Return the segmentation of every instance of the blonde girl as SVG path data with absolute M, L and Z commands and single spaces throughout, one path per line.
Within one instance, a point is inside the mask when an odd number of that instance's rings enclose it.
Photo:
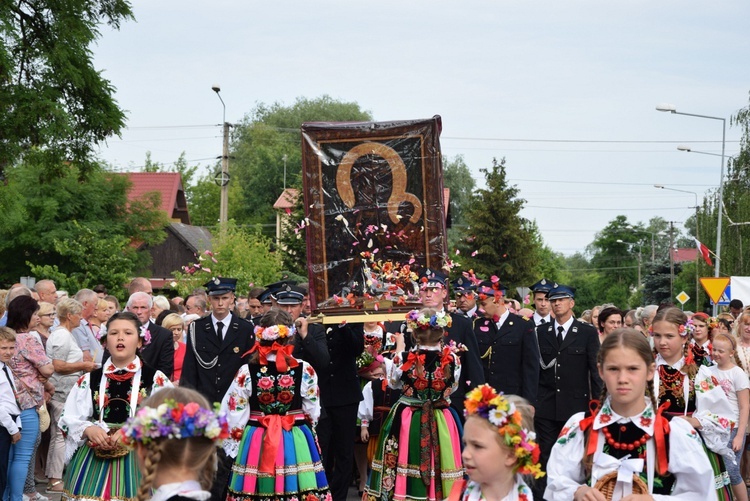
M 193 390 L 184 388 L 169 388 L 155 393 L 143 402 L 135 416 L 129 419 L 122 429 L 124 441 L 135 448 L 142 476 L 142 480 L 138 492 L 138 501 L 185 501 L 189 500 L 204 501 L 209 497 L 217 462 L 217 444 L 229 436 L 226 418 L 215 413 L 203 395 Z
M 698 434 L 685 419 L 673 419 L 668 422 L 651 391 L 656 369 L 648 341 L 637 330 L 621 327 L 605 338 L 598 353 L 597 366 L 604 385 L 601 407 L 592 412 L 575 414 L 568 420 L 552 450 L 547 468 L 548 482 L 544 497 L 549 501 L 604 501 L 608 499 L 596 487 L 598 482 L 606 483 L 613 482 L 612 491 L 617 497 L 628 501 L 657 499 L 661 500 L 704 501 L 715 495 L 711 466 L 705 454 Z M 644 494 L 633 494 L 634 485 Z
M 514 395 L 504 396 L 485 383 L 467 394 L 465 402 L 466 421 L 464 426 L 462 459 L 469 483 L 456 482 L 449 497 L 450 501 L 464 501 L 497 500 L 502 501 L 533 500 L 532 492 L 523 477 L 538 478 L 544 475 L 539 464 L 540 449 L 535 440 L 533 429 L 533 409 L 525 399 Z
M 739 466 L 745 441 L 745 431 L 747 426 L 750 409 L 750 380 L 745 372 L 734 363 L 735 345 L 734 338 L 726 334 L 720 333 L 713 339 L 713 352 L 715 365 L 711 367 L 713 375 L 717 378 L 731 405 L 733 412 L 730 440 L 728 445 L 735 452 L 736 463 L 728 462 L 726 464 L 735 498 L 739 501 L 748 501 L 747 489 L 743 481 Z

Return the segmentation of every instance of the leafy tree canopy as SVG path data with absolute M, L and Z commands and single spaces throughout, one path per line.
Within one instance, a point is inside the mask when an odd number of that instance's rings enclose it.
M 124 114 L 113 98 L 114 88 L 93 65 L 91 47 L 99 36 L 99 26 L 104 23 L 118 30 L 121 23 L 132 18 L 131 4 L 126 0 L 21 0 L 0 3 L 0 122 L 0 172 L 7 169 L 24 157 L 45 167 L 44 176 L 65 176 L 65 161 L 76 163 L 79 176 L 84 177 L 97 167 L 92 155 L 93 145 L 120 131 L 124 124 Z
M 138 242 L 160 243 L 166 235 L 163 229 L 168 222 L 166 216 L 160 209 L 160 195 L 154 193 L 142 200 L 128 203 L 127 194 L 130 184 L 126 176 L 105 171 L 99 166 L 92 167 L 85 182 L 80 181 L 80 171 L 76 166 L 68 164 L 59 169 L 60 175 L 52 179 L 46 179 L 47 165 L 43 163 L 23 163 L 7 169 L 7 184 L 0 186 L 0 210 L 4 214 L 0 221 L 0 255 L 3 265 L 0 275 L 0 282 L 8 285 L 33 272 L 37 279 L 54 278 L 60 287 L 68 287 L 72 290 L 103 283 L 111 290 L 119 290 L 128 279 L 147 265 L 148 255 L 135 251 Z

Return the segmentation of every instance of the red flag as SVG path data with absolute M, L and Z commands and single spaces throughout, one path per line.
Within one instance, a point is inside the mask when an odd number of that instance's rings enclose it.
M 710 251 L 706 245 L 702 244 L 699 240 L 695 239 L 694 239 L 696 243 L 698 250 L 701 254 L 704 260 L 709 266 L 714 266 L 710 257 Z

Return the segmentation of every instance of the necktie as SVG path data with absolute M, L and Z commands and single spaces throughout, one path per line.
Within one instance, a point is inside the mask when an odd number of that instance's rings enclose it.
M 217 335 L 219 340 L 222 341 L 223 339 L 223 330 L 224 324 L 221 322 L 217 322 Z
M 557 337 L 558 346 L 562 345 L 563 341 L 563 335 L 564 329 L 562 326 L 558 326 L 557 329 L 558 332 Z
M 540 325 L 543 325 L 547 323 L 546 319 L 542 318 L 540 321 Z

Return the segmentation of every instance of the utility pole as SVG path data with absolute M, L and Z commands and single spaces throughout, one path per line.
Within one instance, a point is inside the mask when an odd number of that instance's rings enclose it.
M 220 210 L 219 221 L 222 232 L 225 231 L 228 220 L 228 186 L 230 179 L 228 167 L 229 155 L 229 131 L 230 125 L 226 120 L 226 106 L 220 94 L 220 89 L 219 85 L 213 85 L 212 89 L 220 100 L 223 107 L 223 149 L 221 159 L 221 173 L 214 178 L 215 182 L 221 187 L 220 204 Z
M 670 220 L 670 244 L 669 248 L 670 262 L 670 302 L 674 296 L 674 222 Z

